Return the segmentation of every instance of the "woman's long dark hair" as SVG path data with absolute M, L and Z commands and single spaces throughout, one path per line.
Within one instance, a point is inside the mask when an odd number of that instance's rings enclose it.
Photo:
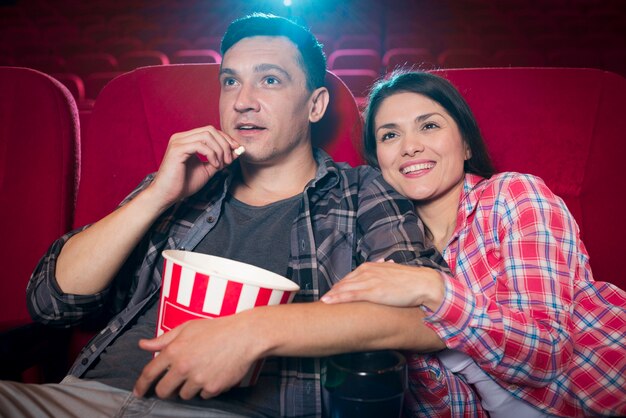
M 375 118 L 381 104 L 386 98 L 396 94 L 405 92 L 416 93 L 427 97 L 440 104 L 455 121 L 459 129 L 461 136 L 466 142 L 471 152 L 471 156 L 464 164 L 464 171 L 488 178 L 494 174 L 495 170 L 475 118 L 469 106 L 458 90 L 446 79 L 427 72 L 398 70 L 389 77 L 376 82 L 370 93 L 367 107 L 365 111 L 365 127 L 363 136 L 364 146 L 364 157 L 368 164 L 378 168 L 379 166 L 376 153 Z

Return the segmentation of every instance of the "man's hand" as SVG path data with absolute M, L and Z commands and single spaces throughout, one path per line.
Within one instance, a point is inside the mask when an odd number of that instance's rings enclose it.
M 154 196 L 156 196 L 162 207 L 167 207 L 180 200 L 195 193 L 207 183 L 216 173 L 232 163 L 241 154 L 240 146 L 237 142 L 225 133 L 212 126 L 206 126 L 188 131 L 175 134 L 171 137 L 166 152 L 151 188 Z
M 205 399 L 216 396 L 234 386 L 240 382 L 259 355 L 255 349 L 254 330 L 247 326 L 247 322 L 238 320 L 236 315 L 221 318 L 189 321 L 155 339 L 140 341 L 140 348 L 153 352 L 161 351 L 158 355 L 146 365 L 135 385 L 134 392 L 136 396 L 144 396 L 156 382 L 155 391 L 156 395 L 163 399 L 178 395 L 183 399 L 191 399 L 198 394 Z

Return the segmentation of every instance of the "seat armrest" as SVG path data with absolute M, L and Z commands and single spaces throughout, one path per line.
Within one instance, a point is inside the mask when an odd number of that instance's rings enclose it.
M 63 379 L 69 367 L 68 350 L 71 330 L 55 328 L 36 323 L 30 323 L 8 328 L 3 327 L 0 333 L 0 379 L 26 382 L 31 383 L 56 383 Z M 35 372 L 35 377 L 31 376 L 26 372 Z

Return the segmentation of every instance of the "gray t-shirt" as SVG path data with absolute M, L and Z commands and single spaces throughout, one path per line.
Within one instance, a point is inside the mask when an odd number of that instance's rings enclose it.
M 197 246 L 193 251 L 232 259 L 258 266 L 284 276 L 287 272 L 290 249 L 290 234 L 292 223 L 297 215 L 301 199 L 300 195 L 261 207 L 250 206 L 228 195 L 224 201 L 221 216 L 213 229 Z M 140 338 L 151 338 L 155 337 L 158 304 L 156 296 L 146 307 L 143 312 L 101 355 L 97 363 L 85 373 L 85 378 L 99 381 L 110 386 L 131 390 L 143 368 L 152 359 L 152 354 L 139 349 L 138 342 Z M 250 388 L 236 388 L 218 398 L 226 400 L 232 399 L 273 415 L 279 410 L 279 361 L 275 359 L 267 359 L 257 384 Z

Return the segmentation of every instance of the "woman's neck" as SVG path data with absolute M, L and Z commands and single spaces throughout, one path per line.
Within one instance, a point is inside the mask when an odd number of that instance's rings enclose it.
M 456 227 L 457 218 L 461 192 L 463 183 L 461 183 L 445 195 L 437 199 L 430 201 L 415 201 L 416 212 L 424 224 L 427 230 L 427 234 L 437 249 L 442 253 L 449 241 Z

